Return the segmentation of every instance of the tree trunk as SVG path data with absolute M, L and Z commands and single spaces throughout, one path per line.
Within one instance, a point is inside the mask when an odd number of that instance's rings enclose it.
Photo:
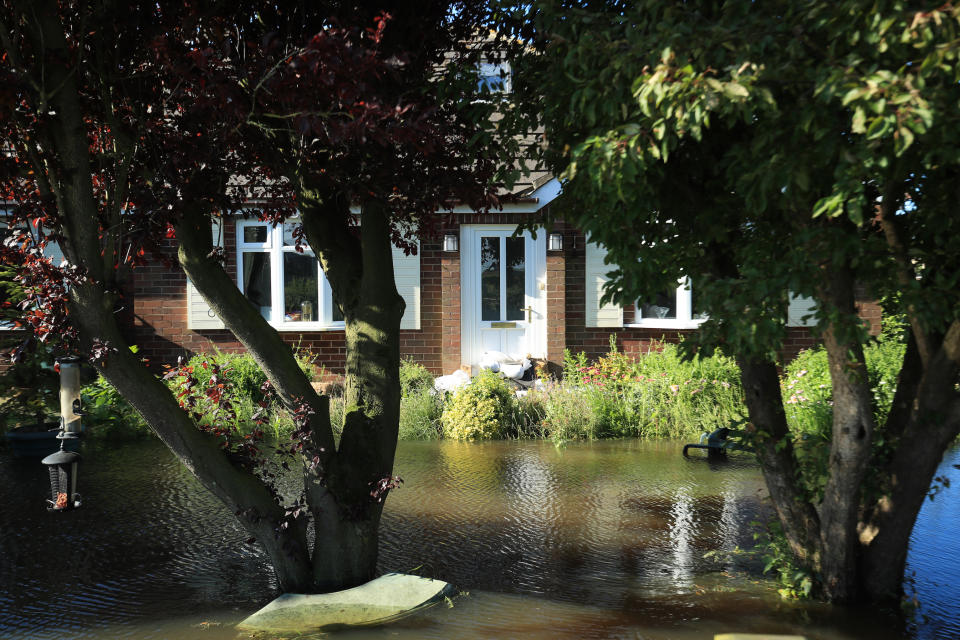
M 316 540 L 313 555 L 314 574 L 321 590 L 345 588 L 371 580 L 375 572 L 378 549 L 378 529 L 383 503 L 390 483 L 398 434 L 400 395 L 399 370 L 399 327 L 405 304 L 395 285 L 389 224 L 385 213 L 377 206 L 367 206 L 361 217 L 359 267 L 350 274 L 349 284 L 334 275 L 330 280 L 335 299 L 341 306 L 345 319 L 346 354 L 344 426 L 336 456 L 330 463 L 323 481 L 308 482 L 308 499 L 314 518 Z
M 910 536 L 918 514 L 926 497 L 945 450 L 960 432 L 960 401 L 954 389 L 960 366 L 960 322 L 954 321 L 929 358 L 928 365 L 919 381 L 900 380 L 896 396 L 901 396 L 901 386 L 916 390 L 908 414 L 892 410 L 889 419 L 905 419 L 905 424 L 888 425 L 888 431 L 903 432 L 897 448 L 885 470 L 885 492 L 870 511 L 872 519 L 861 527 L 861 541 L 864 545 L 862 571 L 864 588 L 872 601 L 896 601 L 902 594 L 902 582 Z
M 752 439 L 771 499 L 792 551 L 801 562 L 812 569 L 818 570 L 820 559 L 819 519 L 816 511 L 798 485 L 799 471 L 785 417 L 776 365 L 770 361 L 748 358 L 738 358 L 746 402 L 753 430 Z
M 822 551 L 821 576 L 826 596 L 833 602 L 853 602 L 862 595 L 857 573 L 859 545 L 857 526 L 860 512 L 861 488 L 871 454 L 874 426 L 871 395 L 866 365 L 854 303 L 854 285 L 852 272 L 847 264 L 833 265 L 829 272 L 831 281 L 820 291 L 821 304 L 826 303 L 828 314 L 833 318 L 824 334 L 832 384 L 833 412 L 832 435 L 828 466 L 829 473 L 820 510 Z

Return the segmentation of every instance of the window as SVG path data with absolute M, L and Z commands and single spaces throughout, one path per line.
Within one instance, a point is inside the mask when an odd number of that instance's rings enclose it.
M 311 330 L 343 327 L 343 315 L 333 303 L 331 291 L 313 252 L 305 245 L 302 253 L 297 251 L 293 233 L 297 222 L 287 222 L 275 227 L 265 222 L 242 220 L 237 222 L 238 271 L 237 278 L 239 288 L 266 320 L 281 330 Z
M 682 279 L 675 290 L 665 291 L 649 299 L 636 301 L 633 322 L 628 326 L 643 327 L 685 329 L 698 327 L 707 318 L 704 313 L 695 311 L 693 291 L 687 279 Z
M 477 89 L 481 92 L 494 93 L 510 93 L 512 88 L 509 65 L 505 62 L 497 63 L 483 62 L 478 65 L 477 71 L 478 83 Z

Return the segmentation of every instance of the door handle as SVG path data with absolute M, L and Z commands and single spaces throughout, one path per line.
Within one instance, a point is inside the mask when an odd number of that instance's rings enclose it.
M 530 323 L 532 322 L 532 313 L 534 310 L 532 307 L 528 306 L 522 309 L 523 310 L 527 312 L 527 322 Z

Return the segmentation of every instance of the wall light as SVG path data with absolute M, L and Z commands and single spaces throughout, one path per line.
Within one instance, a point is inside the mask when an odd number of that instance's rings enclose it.
M 454 234 L 445 234 L 443 240 L 443 252 L 458 252 L 458 236 Z
M 548 250 L 557 252 L 563 250 L 563 235 L 560 233 L 551 233 L 548 237 Z

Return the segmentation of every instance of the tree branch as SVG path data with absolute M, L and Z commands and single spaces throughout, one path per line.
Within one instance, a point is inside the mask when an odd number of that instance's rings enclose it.
M 293 176 L 299 180 L 298 198 L 301 214 L 301 220 L 307 240 L 317 256 L 332 290 L 334 300 L 345 313 L 359 299 L 360 287 L 364 272 L 364 265 L 361 253 L 361 244 L 357 234 L 351 227 L 352 216 L 346 194 L 336 193 L 324 196 L 319 188 L 310 184 L 304 176 Z
M 745 398 L 755 435 L 752 439 L 774 507 L 782 523 L 791 549 L 798 559 L 814 569 L 819 569 L 821 549 L 819 516 L 807 497 L 798 485 L 800 474 L 785 416 L 777 371 L 775 363 L 757 359 L 738 358 Z
M 893 178 L 888 183 L 880 202 L 876 206 L 877 217 L 891 253 L 896 263 L 897 280 L 902 290 L 906 292 L 916 283 L 916 273 L 909 258 L 908 248 L 905 243 L 895 216 L 899 201 L 896 194 L 902 191 L 902 183 Z M 908 303 L 906 312 L 914 337 L 922 366 L 926 367 L 932 355 L 933 349 L 932 341 L 922 325 L 915 305 Z
M 292 350 L 246 298 L 211 254 L 212 250 L 210 217 L 204 213 L 194 210 L 188 212 L 176 226 L 176 234 L 179 241 L 178 258 L 185 273 L 210 306 L 248 350 L 267 376 L 287 409 L 293 413 L 302 400 L 315 411 L 309 422 L 315 449 L 312 453 L 325 460 L 335 452 L 335 445 L 329 418 L 329 406 L 327 397 L 318 394 L 300 368 Z

